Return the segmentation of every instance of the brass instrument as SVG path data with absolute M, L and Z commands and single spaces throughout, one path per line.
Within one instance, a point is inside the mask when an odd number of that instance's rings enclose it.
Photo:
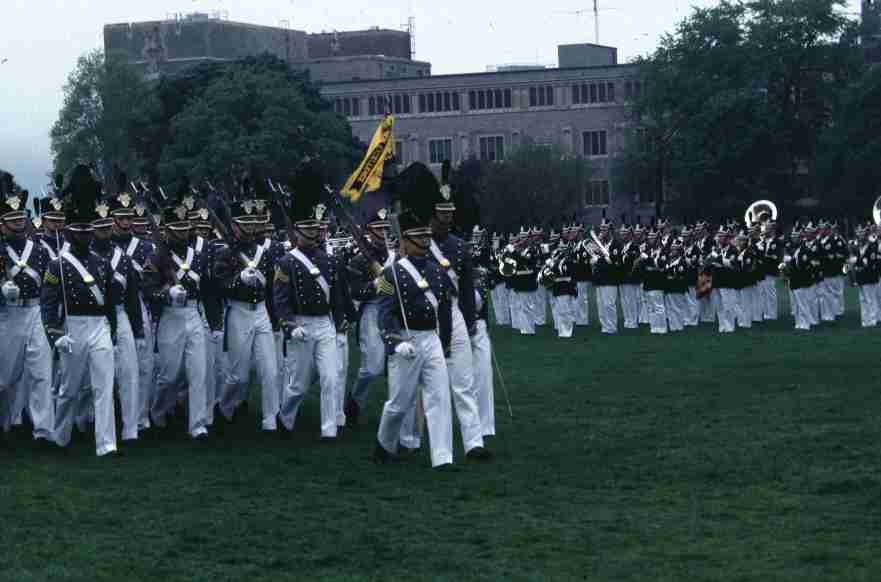
M 512 244 L 508 244 L 501 252 L 499 256 L 498 267 L 499 273 L 504 277 L 512 277 L 516 272 L 518 267 L 518 263 L 516 258 L 517 250 Z
M 777 207 L 775 203 L 769 200 L 758 200 L 750 205 L 745 212 L 744 221 L 747 227 L 750 228 L 755 224 L 760 221 L 760 217 L 763 212 L 768 212 L 772 221 L 776 221 L 779 215 Z
M 874 203 L 872 212 L 874 221 L 876 225 L 881 226 L 881 196 L 879 196 Z

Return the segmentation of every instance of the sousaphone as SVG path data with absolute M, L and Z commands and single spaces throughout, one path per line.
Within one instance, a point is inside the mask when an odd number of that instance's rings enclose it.
M 770 217 L 770 220 L 776 221 L 778 217 L 778 210 L 776 204 L 769 200 L 758 200 L 750 205 L 746 211 L 744 218 L 744 222 L 748 228 L 752 228 L 753 224 L 765 222 L 761 218 L 763 214 L 767 213 Z

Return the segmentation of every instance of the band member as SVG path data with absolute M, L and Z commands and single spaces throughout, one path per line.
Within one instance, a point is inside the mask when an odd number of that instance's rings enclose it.
M 712 270 L 713 284 L 713 293 L 719 295 L 715 301 L 719 324 L 719 333 L 734 333 L 736 329 L 739 307 L 737 283 L 737 251 L 732 242 L 730 232 L 725 225 L 721 225 L 716 237 L 716 246 L 707 259 Z
M 70 243 L 70 250 L 61 252 L 58 259 L 50 264 L 44 279 L 42 302 L 44 323 L 60 357 L 60 381 L 56 400 L 55 441 L 62 446 L 69 444 L 80 393 L 86 386 L 92 387 L 94 406 L 96 453 L 101 456 L 115 452 L 117 448 L 113 391 L 114 381 L 114 352 L 113 339 L 116 334 L 116 310 L 111 300 L 113 280 L 113 271 L 109 262 L 92 251 L 93 229 L 91 223 L 95 213 L 101 187 L 87 166 L 80 164 L 73 169 L 65 190 L 66 238 Z
M 15 191 L 13 177 L 5 172 L 0 177 L 0 270 L 0 328 L 4 335 L 3 348 L 0 352 L 0 431 L 7 432 L 16 421 L 20 422 L 25 409 L 33 424 L 33 438 L 52 442 L 55 419 L 52 397 L 52 353 L 44 331 L 41 317 L 40 300 L 44 278 L 50 259 L 48 252 L 29 234 L 25 205 L 27 201 L 23 194 Z
M 622 225 L 620 231 L 622 247 L 621 252 L 621 266 L 619 291 L 625 329 L 637 329 L 640 304 L 640 288 L 641 280 L 638 272 L 634 270 L 635 263 L 639 256 L 639 247 L 635 242 L 632 228 L 627 225 Z
M 617 298 L 620 279 L 620 257 L 621 247 L 612 237 L 611 224 L 608 220 L 603 219 L 598 228 L 599 243 L 602 247 L 599 253 L 592 258 L 593 280 L 597 295 L 597 308 L 603 334 L 616 334 L 618 330 Z
M 510 291 L 509 282 L 499 274 L 496 267 L 501 250 L 506 246 L 506 242 L 502 236 L 494 232 L 492 239 L 490 272 L 492 275 L 491 279 L 492 287 L 491 296 L 496 325 L 504 326 L 511 325 Z
M 668 324 L 670 332 L 678 332 L 683 330 L 688 313 L 688 303 L 687 299 L 689 278 L 691 270 L 684 256 L 684 243 L 682 239 L 674 238 L 670 242 L 668 259 L 665 266 L 666 286 L 664 298 Z
M 655 230 L 650 230 L 647 236 L 647 245 L 640 257 L 640 265 L 643 275 L 645 300 L 647 304 L 650 333 L 655 334 L 666 334 L 668 330 L 667 305 L 665 301 L 665 293 L 668 287 L 667 276 L 667 254 L 661 243 L 660 233 Z
M 853 275 L 853 279 L 859 290 L 859 297 L 861 313 L 861 323 L 863 328 L 876 326 L 879 321 L 878 293 L 879 277 L 881 273 L 881 255 L 877 244 L 873 244 L 869 239 L 869 231 L 864 225 L 858 225 L 855 232 L 856 236 L 853 247 L 853 253 L 848 262 L 849 268 Z

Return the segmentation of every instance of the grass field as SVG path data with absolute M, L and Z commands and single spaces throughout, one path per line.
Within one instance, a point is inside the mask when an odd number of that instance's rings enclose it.
M 182 428 L 151 434 L 116 460 L 94 458 L 94 442 L 82 436 L 65 452 L 41 451 L 19 432 L 0 445 L 0 581 L 190 580 L 667 580 L 672 581 L 881 580 L 881 408 L 879 360 L 881 330 L 861 330 L 851 296 L 848 318 L 811 334 L 795 334 L 788 320 L 722 338 L 707 326 L 674 336 L 652 337 L 644 330 L 603 338 L 595 326 L 570 341 L 557 340 L 546 327 L 535 338 L 522 338 L 505 329 L 494 329 L 495 346 L 506 375 L 515 417 L 508 418 L 501 389 L 496 387 L 499 436 L 489 443 L 498 458 L 490 465 L 465 464 L 457 442 L 457 471 L 439 474 L 430 469 L 426 451 L 402 465 L 378 466 L 368 463 L 385 386 L 372 389 L 370 425 L 345 433 L 338 445 L 318 442 L 318 402 L 314 392 L 303 408 L 296 434 L 287 440 L 260 434 L 256 418 L 244 419 L 202 444 L 185 440 Z

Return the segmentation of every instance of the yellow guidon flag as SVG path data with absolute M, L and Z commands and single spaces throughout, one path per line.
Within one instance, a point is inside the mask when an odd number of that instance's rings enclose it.
M 384 162 L 395 155 L 394 124 L 394 119 L 393 115 L 387 115 L 382 121 L 376 130 L 364 158 L 343 187 L 340 192 L 342 196 L 356 203 L 365 191 L 370 192 L 377 190 L 381 186 Z

